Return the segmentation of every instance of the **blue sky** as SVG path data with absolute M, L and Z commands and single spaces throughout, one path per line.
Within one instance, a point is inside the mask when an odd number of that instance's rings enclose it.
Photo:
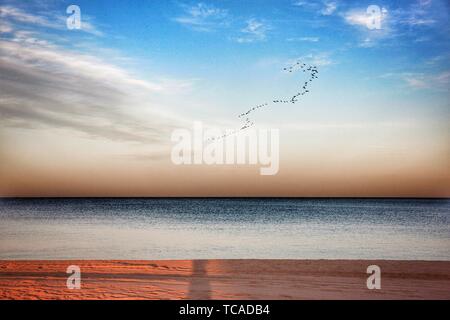
M 99 163 L 111 162 L 109 170 L 128 163 L 139 172 L 150 168 L 135 159 L 147 159 L 154 162 L 164 158 L 169 147 L 170 130 L 177 127 L 189 127 L 194 120 L 225 127 L 234 127 L 240 124 L 236 116 L 250 107 L 277 96 L 294 94 L 302 77 L 282 73 L 283 68 L 297 59 L 319 66 L 320 78 L 312 84 L 311 93 L 298 105 L 258 113 L 255 118 L 260 126 L 281 128 L 286 167 L 299 175 L 320 157 L 330 159 L 323 167 L 312 170 L 341 170 L 339 163 L 349 172 L 355 158 L 373 161 L 372 171 L 384 174 L 397 174 L 406 163 L 410 171 L 437 166 L 436 178 L 447 176 L 448 144 L 450 57 L 449 20 L 450 6 L 447 1 L 430 0 L 410 1 L 303 1 L 299 0 L 271 1 L 133 1 L 5 1 L 0 6 L 0 58 L 2 90 L 0 104 L 2 120 L 5 162 L 28 158 L 38 159 L 38 169 L 23 160 L 27 169 L 44 171 L 67 158 L 70 147 L 84 150 L 73 159 L 73 167 L 81 171 L 92 162 L 91 154 Z M 72 3 L 81 8 L 82 30 L 68 30 L 65 23 L 66 9 Z M 372 31 L 366 26 L 368 5 L 378 5 L 382 12 L 381 29 Z M 43 155 L 34 145 L 36 138 L 51 151 Z M 305 161 L 299 168 L 294 165 L 299 158 Z M 155 168 L 163 168 L 165 164 L 154 164 Z

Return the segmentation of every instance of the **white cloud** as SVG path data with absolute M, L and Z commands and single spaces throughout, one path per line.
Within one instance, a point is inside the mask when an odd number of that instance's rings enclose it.
M 344 17 L 346 22 L 351 25 L 355 25 L 364 27 L 368 29 L 367 26 L 371 24 L 373 20 L 373 17 L 366 12 L 366 10 L 358 9 L 354 10 L 351 10 L 345 13 Z M 385 8 L 381 8 L 381 12 L 380 21 L 382 28 L 384 24 L 385 23 L 388 16 L 388 10 Z
M 359 47 L 366 48 L 370 48 L 375 47 L 378 43 L 377 39 L 371 38 L 372 37 L 367 37 L 358 44 Z
M 318 1 L 312 1 L 298 0 L 292 3 L 292 5 L 299 7 L 300 7 L 304 10 L 306 10 L 317 13 L 317 14 L 327 16 L 334 14 L 336 12 L 339 5 L 339 1 L 326 0 Z
M 428 59 L 424 62 L 428 65 L 436 65 L 445 62 L 450 62 L 450 53 L 446 54 L 444 54 L 435 56 Z
M 436 81 L 441 84 L 449 84 L 450 76 L 450 71 L 446 71 L 441 73 L 435 77 L 435 81 Z
M 429 26 L 436 23 L 436 20 L 427 18 L 423 18 L 412 16 L 410 17 L 406 17 L 400 22 L 411 26 Z
M 407 25 L 412 27 L 419 26 L 430 26 L 438 22 L 433 18 L 433 11 L 431 10 L 432 0 L 420 0 L 416 3 L 412 3 L 407 9 L 399 9 L 395 11 L 395 16 L 399 24 Z
M 313 130 L 340 130 L 344 129 L 353 130 L 362 130 L 382 128 L 384 129 L 389 128 L 414 128 L 418 126 L 418 122 L 413 119 L 403 119 L 405 120 L 393 121 L 365 121 L 343 122 L 305 122 L 287 123 L 283 124 L 283 129 L 294 130 L 306 130 L 304 131 Z
M 287 64 L 291 64 L 294 63 L 299 60 L 304 62 L 310 65 L 314 65 L 320 67 L 328 66 L 334 64 L 334 63 L 331 58 L 329 53 L 325 52 L 320 52 L 322 53 L 312 53 L 305 55 L 302 56 L 295 59 L 290 60 Z
M 94 25 L 91 21 L 89 21 L 90 18 L 85 15 L 84 15 L 81 22 L 81 28 L 80 30 L 93 35 L 98 36 L 102 36 L 105 34 L 99 30 Z
M 363 11 L 352 11 L 347 13 L 345 16 L 345 21 L 349 24 L 354 25 L 367 26 L 367 25 L 371 20 L 370 16 L 369 16 Z
M 240 43 L 247 43 L 259 41 L 263 41 L 265 40 L 267 35 L 266 34 L 269 29 L 270 31 L 270 27 L 263 22 L 253 18 L 248 20 L 247 19 L 246 25 L 247 24 L 245 28 L 241 29 L 241 31 L 242 35 L 240 37 L 236 38 L 236 41 Z
M 183 5 L 185 13 L 181 16 L 174 18 L 173 20 L 181 24 L 192 28 L 197 31 L 211 31 L 228 24 L 228 20 L 229 16 L 227 10 L 215 7 L 214 6 L 202 3 L 199 3 L 193 6 L 187 6 Z
M 55 28 L 63 28 L 59 24 L 54 21 L 50 21 L 47 17 L 33 15 L 25 12 L 18 8 L 13 7 L 9 6 L 0 6 L 0 16 L 4 19 L 9 18 L 19 22 L 36 25 L 44 27 Z
M 305 6 L 310 4 L 310 2 L 302 0 L 298 0 L 294 2 L 293 1 L 293 5 L 296 6 Z
M 2 48 L 0 49 L 6 56 L 4 58 L 10 61 L 20 61 L 31 68 L 40 65 L 44 65 L 51 66 L 56 69 L 69 70 L 74 73 L 101 81 L 108 81 L 115 80 L 125 85 L 138 86 L 144 89 L 152 91 L 161 91 L 164 89 L 161 85 L 137 79 L 131 76 L 124 70 L 120 68 L 102 61 L 102 60 L 92 56 L 75 53 L 66 50 L 56 49 L 47 45 L 46 41 L 36 42 L 39 40 L 35 38 L 24 39 L 23 36 L 20 38 L 15 38 L 12 42 L 8 41 L 2 41 Z
M 431 4 L 432 2 L 432 0 L 419 0 L 419 5 L 423 6 L 427 6 Z
M 58 15 L 50 11 L 46 16 L 41 15 L 31 14 L 20 9 L 15 7 L 9 6 L 0 6 L 0 16 L 4 21 L 8 20 L 26 25 L 32 25 L 40 27 L 61 30 L 66 30 L 66 16 Z M 95 35 L 100 36 L 104 34 L 100 31 L 93 25 L 89 16 L 82 14 L 81 19 L 81 31 Z
M 2 127 L 37 128 L 45 127 L 63 129 L 82 134 L 88 137 L 127 142 L 153 143 L 167 138 L 172 127 L 181 120 L 164 111 L 164 97 L 189 88 L 189 81 L 167 78 L 159 76 L 157 80 L 150 81 L 136 76 L 126 69 L 97 56 L 73 50 L 69 50 L 50 42 L 44 33 L 37 31 L 20 30 L 20 25 L 12 25 L 12 36 L 0 40 L 0 85 L 2 92 L 0 99 L 0 122 Z M 110 61 L 113 57 L 107 56 Z
M 418 43 L 431 41 L 431 37 L 427 36 L 421 36 L 417 38 L 413 41 L 417 43 Z
M 346 12 L 342 15 L 346 23 L 358 27 L 361 33 L 361 37 L 359 40 L 358 46 L 364 48 L 370 48 L 380 45 L 381 41 L 395 36 L 392 23 L 391 14 L 392 13 L 382 6 L 381 10 L 381 14 L 379 18 L 379 29 L 372 28 L 372 27 L 376 21 L 372 15 L 367 13 L 365 9 L 353 9 Z
M 321 39 L 318 37 L 299 37 L 295 38 L 290 38 L 286 39 L 287 41 L 292 42 L 298 41 L 311 42 L 317 42 Z
M 427 72 L 391 72 L 382 74 L 378 76 L 378 78 L 385 79 L 392 79 L 399 80 L 403 82 L 409 87 L 416 89 L 429 89 L 444 90 L 448 91 L 448 87 L 450 83 L 450 70 L 446 70 L 437 73 L 429 71 Z
M 421 73 L 409 74 L 404 74 L 403 79 L 407 85 L 415 89 L 439 89 L 437 90 L 443 89 L 447 90 L 450 83 L 450 69 L 436 74 L 425 74 Z
M 410 87 L 417 88 L 424 88 L 428 87 L 427 83 L 424 80 L 416 78 L 409 77 L 405 77 L 405 80 Z
M 13 31 L 13 30 L 10 24 L 7 23 L 3 21 L 1 22 L 0 23 L 0 33 L 9 33 Z
M 321 10 L 322 15 L 331 15 L 336 11 L 337 7 L 337 2 L 333 1 L 328 1 L 324 3 L 325 7 Z
M 342 15 L 346 23 L 356 26 L 361 27 L 360 30 L 364 32 L 363 36 L 364 40 L 358 45 L 361 47 L 372 47 L 380 43 L 381 39 L 395 38 L 406 35 L 414 36 L 417 35 L 417 28 L 435 26 L 439 25 L 436 14 L 440 11 L 439 7 L 433 9 L 431 1 L 424 0 L 406 5 L 400 8 L 393 9 L 381 8 L 380 25 L 381 29 L 377 30 L 372 30 L 367 27 L 374 21 L 371 15 L 366 12 L 367 8 L 362 8 L 352 9 L 346 12 Z M 416 39 L 417 42 L 430 40 L 423 36 Z

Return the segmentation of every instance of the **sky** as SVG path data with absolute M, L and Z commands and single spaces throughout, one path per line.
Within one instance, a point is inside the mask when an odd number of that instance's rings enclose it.
M 249 1 L 218 0 L 214 1 L 19 1 L 1 0 L 0 8 L 0 196 L 189 196 L 446 197 L 450 197 L 450 116 L 449 90 L 450 68 L 450 3 L 438 0 L 400 1 L 303 1 L 299 0 Z M 295 104 L 271 106 L 253 114 L 256 129 L 274 128 L 280 131 L 279 169 L 276 175 L 260 175 L 259 165 L 176 165 L 171 161 L 172 131 L 182 128 L 192 130 L 194 121 L 218 128 L 239 128 L 241 122 L 236 116 L 251 107 L 277 97 L 295 94 L 305 75 L 283 72 L 284 68 L 299 60 L 317 67 L 320 77 L 310 84 L 310 92 Z M 68 5 L 77 5 L 81 12 L 81 29 L 69 29 L 66 24 Z M 380 29 L 368 28 L 371 18 L 365 13 L 370 4 L 380 8 Z

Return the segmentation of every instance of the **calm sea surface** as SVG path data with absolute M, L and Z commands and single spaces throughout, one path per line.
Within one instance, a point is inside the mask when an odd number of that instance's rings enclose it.
M 450 200 L 338 199 L 141 199 L 0 199 L 0 259 L 183 259 L 206 258 L 279 258 L 302 259 L 403 259 L 450 260 Z

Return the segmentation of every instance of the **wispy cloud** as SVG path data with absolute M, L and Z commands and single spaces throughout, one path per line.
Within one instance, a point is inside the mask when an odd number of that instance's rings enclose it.
M 449 53 L 437 55 L 427 59 L 425 62 L 425 64 L 430 65 L 437 65 L 443 63 L 450 63 L 450 51 Z
M 373 20 L 373 17 L 366 12 L 366 9 L 353 9 L 348 11 L 344 14 L 344 18 L 345 20 L 348 24 L 363 27 L 368 30 L 367 26 L 370 25 Z M 384 6 L 381 10 L 380 23 L 382 27 L 384 23 L 385 23 L 388 16 L 388 11 Z
M 420 74 L 422 73 L 415 74 L 411 74 L 403 76 L 403 80 L 406 82 L 409 87 L 416 89 L 429 89 L 431 88 L 448 90 L 448 87 L 450 83 L 450 71 L 446 71 L 435 74 Z
M 398 9 L 393 12 L 393 16 L 397 23 L 414 27 L 415 26 L 427 26 L 435 24 L 437 22 L 433 16 L 431 9 L 432 2 L 423 0 L 416 3 L 412 3 L 409 8 L 403 9 Z
M 151 81 L 134 76 L 130 71 L 96 56 L 77 51 L 66 49 L 41 38 L 45 36 L 45 32 L 22 30 L 18 24 L 11 26 L 12 34 L 6 38 L 0 38 L 0 85 L 2 92 L 0 99 L 0 122 L 3 127 L 37 128 L 46 127 L 65 129 L 84 134 L 89 137 L 128 142 L 153 143 L 169 136 L 168 132 L 178 121 L 162 111 L 157 98 L 174 91 L 186 89 L 186 82 L 179 80 L 172 80 L 161 77 L 160 80 Z M 33 19 L 40 22 L 45 19 Z
M 264 22 L 253 18 L 246 21 L 246 27 L 241 30 L 241 36 L 237 37 L 236 41 L 240 43 L 248 43 L 266 40 L 267 33 L 271 28 Z
M 317 1 L 311 1 L 297 0 L 292 3 L 292 5 L 299 7 L 300 7 L 305 10 L 312 11 L 319 15 L 329 16 L 330 15 L 334 14 L 337 10 L 339 3 L 338 1 L 327 0 Z
M 50 28 L 60 29 L 64 27 L 64 25 L 61 25 L 55 21 L 53 21 L 48 18 L 43 16 L 39 16 L 28 13 L 18 8 L 10 6 L 0 6 L 0 17 L 3 19 L 11 19 L 20 22 Z
M 180 16 L 172 19 L 182 25 L 187 26 L 197 31 L 211 31 L 215 30 L 220 27 L 227 25 L 229 17 L 228 10 L 216 7 L 215 6 L 203 3 L 199 3 L 193 6 L 182 5 L 184 10 L 184 14 Z
M 298 41 L 303 42 L 319 42 L 320 38 L 318 37 L 296 37 L 292 38 L 287 38 L 286 41 L 290 42 L 294 42 Z
M 372 48 L 378 46 L 382 38 L 383 40 L 383 35 L 381 34 L 373 36 L 369 36 L 365 38 L 359 42 L 358 47 L 363 48 Z
M 309 122 L 303 123 L 299 122 L 295 123 L 285 123 L 283 126 L 284 129 L 293 130 L 303 130 L 307 131 L 311 130 L 315 131 L 316 130 L 340 130 L 344 129 L 351 130 L 383 129 L 394 128 L 417 128 L 420 124 L 414 119 L 401 119 L 403 120 L 391 121 L 364 121 L 342 122 Z
M 336 10 L 338 5 L 336 1 L 326 1 L 324 4 L 325 7 L 321 10 L 321 14 L 324 15 L 332 15 Z
M 298 6 L 300 7 L 309 5 L 312 3 L 309 1 L 301 0 L 297 0 L 292 3 L 294 6 Z
M 443 71 L 435 72 L 431 71 L 417 72 L 391 72 L 380 75 L 379 78 L 384 79 L 394 79 L 403 82 L 408 87 L 414 89 L 433 89 L 441 91 L 442 90 L 448 91 L 448 88 L 450 84 L 450 70 L 445 70 Z
M 405 77 L 404 79 L 410 87 L 417 88 L 424 88 L 428 87 L 428 85 L 424 80 L 416 78 L 410 77 Z
M 370 48 L 378 46 L 384 40 L 394 37 L 395 35 L 393 28 L 391 16 L 392 13 L 385 7 L 381 7 L 380 10 L 379 23 L 380 29 L 369 28 L 374 22 L 374 18 L 371 14 L 367 13 L 367 8 L 352 9 L 342 14 L 342 16 L 347 24 L 358 27 L 361 34 L 361 36 L 357 45 L 359 47 L 366 48 Z
M 299 60 L 311 65 L 320 66 L 320 67 L 327 66 L 334 64 L 333 59 L 332 61 L 330 53 L 326 52 L 322 52 L 318 53 L 312 53 L 296 58 L 298 59 L 290 60 L 289 63 L 293 63 Z
M 4 21 L 0 21 L 0 33 L 9 33 L 13 31 L 12 26 L 8 23 Z
M 418 37 L 418 30 L 426 30 L 431 27 L 438 27 L 441 25 L 447 26 L 448 22 L 448 15 L 441 14 L 441 11 L 446 9 L 441 8 L 438 2 L 435 7 L 433 1 L 423 1 L 413 2 L 409 5 L 393 9 L 385 7 L 381 7 L 380 25 L 381 29 L 377 30 L 372 30 L 368 28 L 373 20 L 372 16 L 366 12 L 367 8 L 363 7 L 355 8 L 349 10 L 341 14 L 345 22 L 350 25 L 357 26 L 362 33 L 363 40 L 359 44 L 360 47 L 372 47 L 380 44 L 382 40 L 392 39 L 404 36 Z M 422 35 L 415 40 L 418 42 L 427 41 L 431 39 Z
M 11 6 L 0 6 L 0 16 L 4 22 L 9 21 L 19 23 L 23 26 L 34 26 L 53 29 L 60 30 L 66 30 L 66 16 L 59 15 L 51 11 L 46 13 L 46 15 L 38 15 L 29 13 L 19 8 Z M 91 20 L 93 19 L 88 16 L 83 14 L 81 21 L 81 27 L 80 31 L 92 34 L 98 36 L 104 35 L 103 33 L 95 27 Z
M 381 28 L 386 27 L 386 23 L 394 31 L 394 27 L 407 26 L 411 27 L 420 26 L 427 26 L 435 24 L 437 22 L 434 16 L 432 8 L 430 5 L 432 1 L 420 1 L 416 3 L 412 3 L 408 6 L 400 8 L 392 9 L 384 7 L 380 7 L 381 11 Z M 352 25 L 366 26 L 372 21 L 372 16 L 366 12 L 367 8 L 363 7 L 351 9 L 344 13 L 343 16 L 346 22 Z

